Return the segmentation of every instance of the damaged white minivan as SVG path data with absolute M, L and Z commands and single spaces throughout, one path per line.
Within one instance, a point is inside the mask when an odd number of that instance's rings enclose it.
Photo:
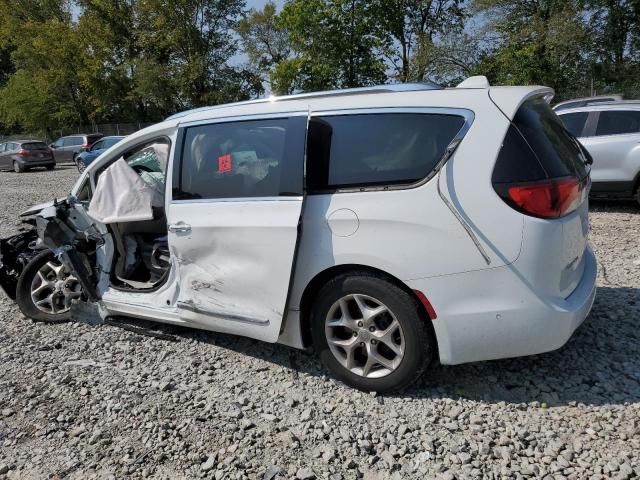
M 0 283 L 28 317 L 48 321 L 64 320 L 78 302 L 96 303 L 102 317 L 126 316 L 222 332 L 314 350 L 334 375 L 355 388 L 383 392 L 401 389 L 416 380 L 433 360 L 452 364 L 541 353 L 561 347 L 588 315 L 595 297 L 596 260 L 588 242 L 589 157 L 548 106 L 554 91 L 543 87 L 491 87 L 484 77 L 474 77 L 449 90 L 423 84 L 385 86 L 273 98 L 188 111 L 130 136 L 105 152 L 82 174 L 67 199 L 31 209 L 22 215 L 32 227 L 0 242 Z

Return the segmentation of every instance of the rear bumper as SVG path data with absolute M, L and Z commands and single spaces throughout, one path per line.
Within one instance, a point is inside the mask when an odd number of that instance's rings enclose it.
M 422 291 L 430 300 L 438 316 L 433 322 L 436 334 L 441 364 L 455 364 L 538 354 L 557 349 L 564 345 L 589 314 L 595 298 L 597 265 L 593 251 L 587 246 L 584 259 L 585 265 L 583 275 L 575 290 L 565 299 L 540 296 L 513 265 L 487 270 L 407 282 L 410 288 Z
M 17 162 L 25 167 L 35 167 L 42 166 L 55 165 L 56 163 L 53 158 L 45 158 L 39 159 L 16 159 Z

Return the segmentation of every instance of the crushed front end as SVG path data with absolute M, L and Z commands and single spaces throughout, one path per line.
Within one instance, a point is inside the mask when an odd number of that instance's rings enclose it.
M 24 222 L 31 227 L 22 228 L 20 232 L 12 236 L 0 240 L 0 286 L 11 300 L 16 300 L 16 290 L 19 277 L 26 266 L 39 252 L 46 248 L 39 239 L 37 231 L 34 227 L 35 223 L 35 219 L 29 219 Z

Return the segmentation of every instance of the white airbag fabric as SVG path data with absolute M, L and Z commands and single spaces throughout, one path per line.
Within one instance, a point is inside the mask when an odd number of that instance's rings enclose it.
M 152 207 L 163 207 L 163 198 L 162 193 L 141 179 L 135 171 L 128 165 L 124 159 L 120 159 L 104 171 L 99 177 L 95 192 L 89 206 L 88 213 L 90 217 L 104 224 L 144 221 L 153 219 Z

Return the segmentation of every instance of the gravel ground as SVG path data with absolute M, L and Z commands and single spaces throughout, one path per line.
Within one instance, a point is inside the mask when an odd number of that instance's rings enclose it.
M 331 379 L 312 356 L 277 345 L 192 330 L 167 330 L 177 335 L 177 342 L 148 338 L 111 326 L 91 326 L 81 323 L 50 326 L 35 324 L 23 317 L 13 303 L 0 293 L 0 478 L 163 478 L 296 479 L 515 478 L 632 478 L 640 476 L 640 332 L 636 325 L 640 319 L 640 211 L 631 204 L 609 204 L 592 206 L 592 239 L 601 263 L 598 295 L 593 313 L 568 344 L 559 351 L 533 357 L 431 369 L 424 380 L 400 396 L 377 396 L 355 391 Z M 0 236 L 15 230 L 17 213 L 32 204 L 64 195 L 78 174 L 69 166 L 55 171 L 23 174 L 0 173 Z

